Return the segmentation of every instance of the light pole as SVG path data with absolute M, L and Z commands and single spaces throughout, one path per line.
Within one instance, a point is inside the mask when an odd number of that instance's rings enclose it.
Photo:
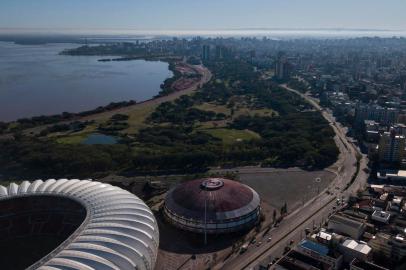
M 205 220 L 204 225 L 204 245 L 207 245 L 207 194 L 205 194 L 205 205 L 204 220 Z

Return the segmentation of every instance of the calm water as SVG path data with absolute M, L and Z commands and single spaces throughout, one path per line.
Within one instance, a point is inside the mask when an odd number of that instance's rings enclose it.
M 117 143 L 117 139 L 115 137 L 102 134 L 91 134 L 81 143 L 90 145 L 101 144 L 106 145 L 115 144 Z
M 65 111 L 72 112 L 78 112 L 95 108 L 112 102 L 132 100 L 141 101 L 148 99 L 156 95 L 160 90 L 160 84 L 173 73 L 168 70 L 168 64 L 163 62 L 148 62 L 143 60 L 114 62 L 97 62 L 102 57 L 86 56 L 63 56 L 57 54 L 64 49 L 77 47 L 77 44 L 53 44 L 33 46 L 24 46 L 0 41 L 0 121 L 11 121 L 19 118 L 60 113 Z

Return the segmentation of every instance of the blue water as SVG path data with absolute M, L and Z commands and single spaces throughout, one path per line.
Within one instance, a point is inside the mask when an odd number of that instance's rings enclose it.
M 9 121 L 31 116 L 57 114 L 65 111 L 70 112 L 77 112 L 88 110 L 114 102 L 131 100 L 142 101 L 152 98 L 160 91 L 160 84 L 173 73 L 168 70 L 168 64 L 163 62 L 150 62 L 141 60 L 133 61 L 107 62 L 98 62 L 97 60 L 104 57 L 90 56 L 69 56 L 57 55 L 62 49 L 79 47 L 75 44 L 20 45 L 0 41 L 0 121 Z
M 116 144 L 118 142 L 116 138 L 115 137 L 101 134 L 90 134 L 82 143 L 82 144 L 93 145 L 99 144 L 106 145 Z

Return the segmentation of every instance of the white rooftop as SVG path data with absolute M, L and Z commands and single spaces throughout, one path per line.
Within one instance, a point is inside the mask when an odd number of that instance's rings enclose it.
M 367 244 L 359 242 L 356 241 L 351 239 L 346 239 L 342 245 L 347 248 L 358 251 L 359 252 L 364 254 L 368 254 L 371 252 L 372 248 L 367 245 Z
M 325 240 L 330 241 L 332 238 L 332 234 L 321 231 L 317 234 L 317 238 L 318 237 Z
M 50 196 L 59 196 L 71 199 L 81 203 L 88 210 L 86 219 L 75 233 L 70 236 L 67 240 L 44 258 L 28 268 L 41 270 L 94 269 L 124 270 L 129 269 L 150 270 L 154 269 L 159 242 L 159 233 L 157 223 L 153 214 L 147 205 L 139 198 L 123 189 L 106 184 L 89 180 L 50 179 L 46 181 L 38 180 L 31 183 L 26 181 L 19 185 L 12 183 L 8 187 L 0 186 L 0 200 L 5 200 L 16 197 L 45 195 Z

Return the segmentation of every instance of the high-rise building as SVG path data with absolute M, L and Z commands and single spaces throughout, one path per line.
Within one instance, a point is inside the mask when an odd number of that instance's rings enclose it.
M 379 157 L 380 161 L 383 161 L 393 163 L 401 162 L 402 159 L 404 155 L 405 149 L 405 136 L 401 135 L 397 135 L 395 130 L 392 129 L 390 132 L 386 132 L 382 134 L 379 142 Z
M 397 123 L 399 115 L 399 110 L 395 108 L 390 108 L 382 107 L 378 105 L 374 104 L 357 104 L 355 111 L 355 118 L 357 123 L 364 123 L 365 120 L 371 120 L 387 125 Z
M 223 59 L 224 57 L 224 47 L 222 46 L 217 45 L 215 48 L 215 55 L 216 59 Z
M 208 45 L 203 45 L 202 50 L 202 60 L 210 60 L 210 46 Z
M 286 57 L 284 53 L 280 52 L 281 53 L 278 53 L 277 59 L 275 65 L 275 78 L 278 80 L 285 80 L 289 79 L 291 70 L 291 66 Z

